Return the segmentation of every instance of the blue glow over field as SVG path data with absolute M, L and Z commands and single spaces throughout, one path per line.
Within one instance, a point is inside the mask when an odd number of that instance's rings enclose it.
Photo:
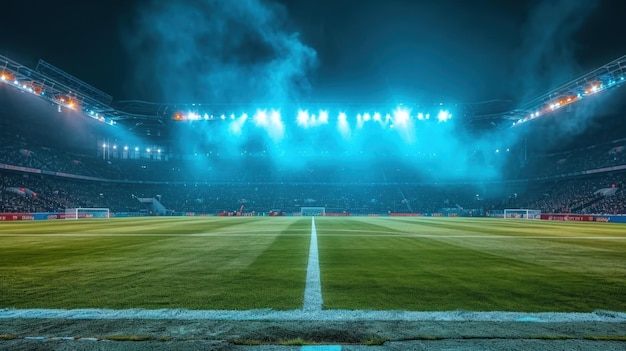
M 477 179 L 493 179 L 498 177 L 508 155 L 494 151 L 500 149 L 507 149 L 513 140 L 500 130 L 494 135 L 476 135 L 467 130 L 466 120 L 456 117 L 456 106 L 439 104 L 430 109 L 401 105 L 386 109 L 363 108 L 317 107 L 308 108 L 296 107 L 244 109 L 211 116 L 200 112 L 187 112 L 179 120 L 175 121 L 178 149 L 196 155 L 201 165 L 204 157 L 216 157 L 236 168 L 250 167 L 250 158 L 268 161 L 276 172 L 302 172 L 320 165 L 329 165 L 348 170 L 355 170 L 354 179 L 359 178 L 358 169 L 371 169 L 367 172 L 381 171 L 379 165 L 386 167 L 386 172 L 412 172 L 417 179 L 426 174 L 442 180 Z M 205 106 L 195 106 L 199 111 Z

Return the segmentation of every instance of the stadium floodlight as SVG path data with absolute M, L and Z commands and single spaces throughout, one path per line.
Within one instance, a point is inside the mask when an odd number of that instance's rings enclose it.
M 248 118 L 247 114 L 243 113 L 240 117 L 231 121 L 228 128 L 231 133 L 238 136 L 241 135 L 243 126 Z M 231 120 L 233 116 L 234 118 L 234 114 L 231 114 Z
M 340 112 L 338 118 L 338 128 L 340 132 L 344 137 L 348 137 L 350 133 L 350 127 L 347 120 L 347 116 L 345 112 Z
M 135 152 L 138 152 L 139 151 L 139 147 L 135 147 Z
M 453 116 L 446 110 L 440 110 L 437 116 L 439 122 L 445 122 L 451 118 Z
M 359 128 L 359 129 L 363 127 L 364 123 L 363 118 L 361 114 L 357 114 L 356 118 L 357 124 L 357 128 Z
M 124 151 L 128 151 L 128 146 L 124 146 Z
M 279 110 L 272 110 L 270 114 L 270 120 L 273 124 L 274 123 L 282 122 L 281 118 L 282 118 Z
M 309 114 L 307 110 L 299 110 L 297 114 L 297 116 L 296 120 L 298 125 L 305 128 L 308 128 L 309 122 Z
M 410 111 L 402 106 L 398 106 L 394 112 L 394 120 L 393 118 L 394 125 L 402 126 L 406 126 L 408 123 L 410 119 Z
M 253 117 L 253 122 L 254 122 L 256 126 L 266 126 L 268 122 L 268 118 L 267 111 L 265 110 L 259 110 L 261 109 L 257 110 Z
M 324 110 L 321 110 L 318 117 L 317 122 L 318 125 L 325 124 L 327 125 L 329 116 L 328 111 Z
M 267 128 L 267 130 L 270 135 L 270 137 L 276 141 L 282 139 L 284 132 L 284 125 L 282 119 L 281 114 L 279 110 L 272 110 L 270 113 L 269 120 L 270 124 Z

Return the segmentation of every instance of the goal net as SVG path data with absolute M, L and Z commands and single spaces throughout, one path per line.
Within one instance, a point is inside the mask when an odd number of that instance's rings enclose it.
M 301 207 L 301 216 L 324 216 L 325 214 L 325 207 Z
M 522 219 L 540 219 L 541 211 L 542 210 L 526 209 L 505 209 L 504 212 L 504 218 Z
M 110 218 L 110 212 L 108 208 L 68 208 L 65 212 L 65 219 L 73 219 L 94 218 Z

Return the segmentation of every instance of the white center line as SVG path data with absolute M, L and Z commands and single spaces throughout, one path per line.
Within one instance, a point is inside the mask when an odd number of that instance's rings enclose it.
M 307 271 L 303 310 L 312 311 L 321 311 L 322 309 L 323 301 L 321 289 L 321 283 L 318 251 L 316 227 L 314 218 L 312 218 L 311 237 Z

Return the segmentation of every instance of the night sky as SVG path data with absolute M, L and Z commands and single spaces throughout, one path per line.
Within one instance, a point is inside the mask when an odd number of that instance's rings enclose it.
M 299 32 L 298 41 L 314 51 L 315 62 L 308 62 L 304 71 L 295 78 L 300 101 L 348 103 L 370 102 L 439 101 L 466 103 L 500 99 L 522 102 L 626 53 L 626 3 L 620 0 L 592 1 L 567 0 L 539 1 L 464 0 L 452 1 L 387 0 L 282 0 L 270 1 L 245 0 L 203 1 L 212 5 L 204 10 L 204 16 L 185 27 L 184 16 L 177 16 L 171 5 L 157 14 L 160 2 L 132 0 L 84 1 L 11 1 L 4 4 L 0 24 L 0 52 L 32 68 L 41 58 L 112 95 L 116 101 L 131 99 L 170 102 L 184 100 L 232 103 L 234 96 L 251 102 L 265 86 L 257 81 L 242 84 L 250 94 L 219 94 L 220 84 L 197 77 L 213 75 L 211 64 L 217 61 L 217 66 L 238 62 L 236 75 L 246 73 L 267 55 L 281 55 L 280 49 L 267 53 L 266 47 L 256 42 L 254 17 L 237 22 L 238 12 L 228 12 L 235 20 L 226 23 L 228 27 L 218 33 L 203 31 L 202 26 L 217 21 L 215 8 L 227 3 L 232 8 L 254 4 L 267 8 L 281 20 L 276 31 L 290 35 Z M 181 65 L 172 67 L 154 58 L 166 51 L 155 34 L 142 36 L 139 32 L 149 32 L 150 16 L 159 16 L 160 25 L 185 38 L 185 31 L 201 31 L 198 37 L 209 41 L 210 48 Z M 177 48 L 174 40 L 166 42 L 176 58 L 196 49 L 186 43 Z M 244 38 L 242 48 L 225 45 L 228 54 L 218 52 L 231 37 Z M 224 77 L 224 87 L 233 86 L 237 75 Z M 183 91 L 174 81 L 177 77 L 193 89 Z M 204 57 L 221 57 L 205 66 Z M 213 92 L 203 96 L 203 85 Z M 151 15 L 145 15 L 146 7 L 153 8 Z M 291 96 L 294 88 L 290 86 L 287 92 Z

